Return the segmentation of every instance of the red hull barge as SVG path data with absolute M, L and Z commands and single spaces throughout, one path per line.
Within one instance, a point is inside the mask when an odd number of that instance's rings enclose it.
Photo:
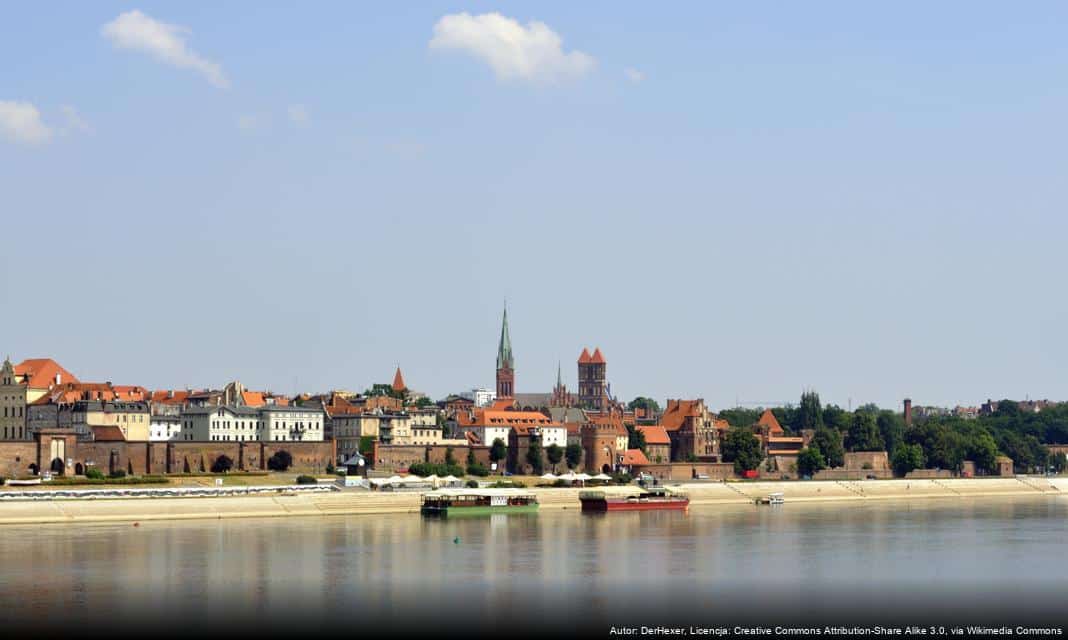
M 685 495 L 661 489 L 653 489 L 637 495 L 625 496 L 611 496 L 602 491 L 582 491 L 579 496 L 583 512 L 641 511 L 650 510 L 684 510 L 688 509 L 689 499 Z

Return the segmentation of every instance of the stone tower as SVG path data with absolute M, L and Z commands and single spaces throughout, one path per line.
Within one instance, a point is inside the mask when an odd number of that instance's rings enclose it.
M 582 408 L 593 410 L 602 411 L 608 407 L 608 394 L 606 378 L 606 359 L 597 347 L 591 356 L 588 350 L 584 348 L 578 360 L 578 405 Z
M 497 398 L 512 398 L 514 393 L 514 362 L 508 326 L 506 306 L 503 315 L 502 325 L 497 358 L 496 379 L 496 390 Z

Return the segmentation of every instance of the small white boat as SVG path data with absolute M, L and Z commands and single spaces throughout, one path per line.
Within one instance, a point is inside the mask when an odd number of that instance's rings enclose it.
M 764 497 L 756 499 L 756 504 L 769 505 L 780 505 L 785 503 L 784 494 L 780 492 L 768 494 L 768 495 Z

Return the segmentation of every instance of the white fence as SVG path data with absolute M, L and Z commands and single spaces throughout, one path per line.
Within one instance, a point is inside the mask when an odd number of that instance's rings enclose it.
M 289 485 L 200 487 L 140 488 L 126 488 L 10 491 L 0 492 L 0 502 L 11 501 L 34 501 L 64 499 L 158 498 L 219 497 L 278 493 L 309 492 L 325 493 L 339 490 L 335 485 Z

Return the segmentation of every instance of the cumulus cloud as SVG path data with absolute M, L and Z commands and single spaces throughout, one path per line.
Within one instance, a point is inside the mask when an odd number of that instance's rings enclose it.
M 632 68 L 625 69 L 625 74 L 629 80 L 636 84 L 641 82 L 645 79 L 645 75 L 642 71 Z
M 296 104 L 288 107 L 288 116 L 291 122 L 298 125 L 303 125 L 307 123 L 308 119 L 308 112 L 304 105 Z
M 10 101 L 0 100 L 0 136 L 13 142 L 32 145 L 46 143 L 52 138 L 53 132 L 51 128 L 44 123 L 37 108 L 29 102 Z
M 581 76 L 593 70 L 597 63 L 592 56 L 577 50 L 564 52 L 562 38 L 547 25 L 538 21 L 530 21 L 524 26 L 516 20 L 495 12 L 472 16 L 467 13 L 451 14 L 440 18 L 434 26 L 434 34 L 429 43 L 430 49 L 462 51 L 490 65 L 498 79 L 516 79 L 542 82 Z
M 220 65 L 205 58 L 188 48 L 184 37 L 192 32 L 187 28 L 158 21 L 137 10 L 123 13 L 101 28 L 101 33 L 116 47 L 144 52 L 165 63 L 181 68 L 192 69 L 202 74 L 214 85 L 221 88 L 227 88 L 229 83 Z

